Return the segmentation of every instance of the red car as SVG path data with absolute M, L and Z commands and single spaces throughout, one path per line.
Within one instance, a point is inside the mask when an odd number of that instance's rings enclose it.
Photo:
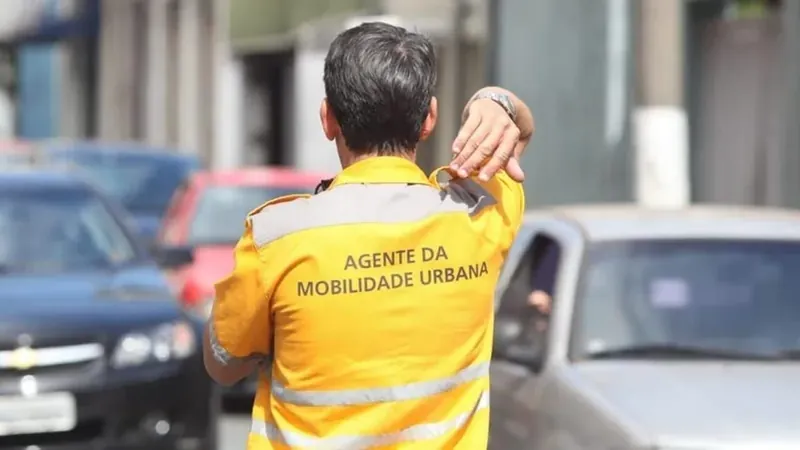
M 0 140 L 0 169 L 6 169 L 16 167 L 14 166 L 29 165 L 35 161 L 35 147 L 28 142 L 15 140 Z
M 299 172 L 291 169 L 258 167 L 224 171 L 197 172 L 177 191 L 167 212 L 156 240 L 159 247 L 191 247 L 194 252 L 194 262 L 167 275 L 184 307 L 206 317 L 210 311 L 214 283 L 228 275 L 233 268 L 233 247 L 242 234 L 246 214 L 264 202 L 283 195 L 299 193 L 311 193 L 325 175 Z

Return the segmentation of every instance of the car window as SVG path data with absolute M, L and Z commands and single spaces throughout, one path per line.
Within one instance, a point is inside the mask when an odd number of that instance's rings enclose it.
M 506 314 L 515 315 L 532 310 L 528 304 L 528 296 L 536 290 L 545 291 L 549 296 L 554 296 L 555 282 L 558 272 L 558 266 L 560 262 L 561 247 L 555 238 L 545 233 L 537 232 L 532 238 L 524 249 L 504 291 L 501 296 L 498 314 Z
M 196 211 L 190 225 L 188 243 L 192 245 L 209 245 L 222 244 L 227 245 L 236 242 L 241 236 L 244 230 L 244 221 L 248 213 L 260 205 L 275 198 L 286 195 L 311 192 L 310 188 L 300 187 L 295 188 L 283 187 L 279 188 L 271 187 L 241 186 L 211 186 L 203 191 L 200 197 Z
M 498 355 L 505 354 L 511 347 L 530 355 L 537 355 L 543 358 L 546 352 L 547 344 L 550 328 L 550 315 L 556 296 L 556 283 L 563 249 L 556 238 L 543 232 L 534 232 L 534 236 L 521 255 L 509 281 L 501 296 L 500 304 L 496 311 L 495 346 Z
M 591 353 L 624 347 L 648 345 L 682 345 L 765 354 L 800 346 L 800 304 L 796 297 L 800 283 L 800 243 L 776 241 L 711 240 L 667 241 L 626 241 L 595 244 L 589 249 L 576 305 L 577 320 L 575 334 L 577 345 L 571 346 L 578 357 L 589 357 Z
M 135 245 L 131 242 L 119 223 L 100 198 L 90 191 L 85 189 L 35 190 L 16 190 L 0 192 L 0 274 L 9 273 L 65 272 L 90 269 L 110 268 L 137 260 L 138 255 Z
M 523 224 L 520 229 L 508 253 L 497 284 L 497 289 L 495 298 L 495 302 L 499 304 L 501 294 L 505 288 L 515 269 L 519 262 L 522 255 L 529 246 L 535 230 L 534 226 L 527 224 Z

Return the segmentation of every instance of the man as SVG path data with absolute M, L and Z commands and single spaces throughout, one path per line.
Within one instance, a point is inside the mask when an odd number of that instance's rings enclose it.
M 491 358 L 494 285 L 524 212 L 523 174 L 517 161 L 534 130 L 530 110 L 512 94 L 498 87 L 479 90 L 465 108 L 463 126 L 455 141 L 453 165 L 428 177 L 414 163 L 417 145 L 432 133 L 437 117 L 435 54 L 429 39 L 388 24 L 369 23 L 344 31 L 332 43 L 323 68 L 326 94 L 319 112 L 325 136 L 335 144 L 344 170 L 316 196 L 289 196 L 266 203 L 248 215 L 244 234 L 235 250 L 236 266 L 232 274 L 216 285 L 216 297 L 204 347 L 206 369 L 220 384 L 234 384 L 262 366 L 263 370 L 254 404 L 249 449 L 317 448 L 350 450 L 371 448 L 436 449 L 485 449 L 488 430 L 488 365 Z M 456 178 L 443 187 L 436 179 L 443 171 Z
M 543 249 L 534 267 L 532 275 L 532 290 L 528 297 L 528 304 L 542 315 L 547 316 L 550 314 L 552 307 L 552 298 L 555 287 L 556 276 L 558 265 L 560 261 L 560 252 L 556 243 L 551 241 L 543 242 Z M 547 326 L 537 326 L 542 332 Z

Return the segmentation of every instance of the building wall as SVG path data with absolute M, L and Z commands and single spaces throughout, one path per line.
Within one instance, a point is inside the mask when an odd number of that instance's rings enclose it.
M 218 122 L 215 127 L 217 141 L 210 163 L 212 167 L 221 169 L 239 167 L 247 162 L 246 146 L 244 140 L 245 132 L 245 124 L 248 116 L 246 107 L 244 103 L 246 99 L 245 92 L 244 69 L 241 60 L 231 57 L 224 62 L 220 78 L 220 101 L 218 105 Z
M 787 206 L 800 207 L 800 176 L 797 169 L 800 158 L 797 142 L 796 110 L 800 107 L 797 96 L 799 31 L 798 12 L 800 8 L 796 2 L 784 2 L 784 8 L 748 8 L 738 11 L 720 1 L 709 1 L 692 4 L 689 10 L 688 38 L 690 73 L 688 86 L 692 136 L 692 174 L 693 200 L 703 202 Z
M 61 87 L 60 82 L 61 68 L 58 63 L 62 51 L 57 45 L 48 43 L 24 44 L 17 49 L 18 85 L 18 128 L 17 132 L 20 137 L 30 139 L 50 138 L 59 134 L 60 104 Z M 42 15 L 57 15 L 57 0 L 50 0 L 43 4 Z
M 39 139 L 55 137 L 59 134 L 59 112 L 60 80 L 57 62 L 58 52 L 57 48 L 51 44 L 27 44 L 18 50 L 17 61 L 19 82 L 17 97 L 18 127 L 17 132 L 20 137 L 26 139 Z
M 87 42 L 92 40 L 95 28 L 93 2 L 86 0 L 9 0 L 4 3 L 3 16 L 0 20 L 0 39 L 8 44 L 7 51 L 15 55 L 16 61 L 14 86 L 8 86 L 7 99 L 13 99 L 15 116 L 13 134 L 26 139 L 40 139 L 60 136 L 83 137 L 92 130 L 88 121 L 91 109 L 86 107 L 85 100 L 91 97 L 91 77 L 87 75 Z
M 322 131 L 319 116 L 319 110 L 320 104 L 325 95 L 322 77 L 326 52 L 317 46 L 310 46 L 297 52 L 293 69 L 294 74 L 293 105 L 294 105 L 292 131 L 294 150 L 294 166 L 306 170 L 335 173 L 339 171 L 340 165 L 334 144 L 326 139 Z
M 150 144 L 171 147 L 199 155 L 209 163 L 216 158 L 214 149 L 226 145 L 227 133 L 218 134 L 217 124 L 230 125 L 220 113 L 223 92 L 232 78 L 225 75 L 231 60 L 227 36 L 227 0 L 104 0 L 101 21 L 98 111 L 98 137 L 107 140 L 142 140 Z
M 626 0 L 497 0 L 497 14 L 492 35 L 494 41 L 493 82 L 511 89 L 530 105 L 536 117 L 537 131 L 530 150 L 521 161 L 527 174 L 525 187 L 529 205 L 630 200 L 632 196 L 630 125 L 633 90 L 633 67 L 631 2 Z

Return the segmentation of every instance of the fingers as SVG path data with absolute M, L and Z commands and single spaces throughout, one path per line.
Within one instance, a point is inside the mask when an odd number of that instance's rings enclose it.
M 453 144 L 453 154 L 459 154 L 465 147 L 466 143 L 481 123 L 481 116 L 478 114 L 472 114 L 468 118 L 462 126 Z
M 482 167 L 485 162 L 495 153 L 502 139 L 505 132 L 503 126 L 489 127 L 487 133 L 481 138 L 477 132 L 467 145 L 470 148 L 475 147 L 476 149 L 461 166 L 459 173 L 460 176 L 465 177 L 471 174 L 476 170 Z
M 491 157 L 487 163 L 482 167 L 479 177 L 480 181 L 487 181 L 499 171 L 506 166 L 512 157 L 517 144 L 519 141 L 519 129 L 510 125 L 502 131 L 501 137 L 496 145 L 496 149 L 494 149 Z
M 524 182 L 525 178 L 524 172 L 520 165 L 519 161 L 516 157 L 512 156 L 506 166 L 506 171 L 510 178 L 518 182 Z
M 453 151 L 455 155 L 450 167 L 460 178 L 466 178 L 480 168 L 479 179 L 486 182 L 501 169 L 506 168 L 511 178 L 521 182 L 524 178 L 524 174 L 517 160 L 513 157 L 520 138 L 520 131 L 503 109 L 491 100 L 478 100 L 471 104 L 469 117 L 460 130 L 453 144 Z
M 467 163 L 477 158 L 486 158 L 475 154 L 486 150 L 480 147 L 482 143 L 491 132 L 492 130 L 491 124 L 481 120 L 480 124 L 468 137 L 461 150 L 456 156 L 451 165 L 455 168 L 459 177 L 463 178 L 467 177 L 471 174 L 472 168 L 467 166 Z

